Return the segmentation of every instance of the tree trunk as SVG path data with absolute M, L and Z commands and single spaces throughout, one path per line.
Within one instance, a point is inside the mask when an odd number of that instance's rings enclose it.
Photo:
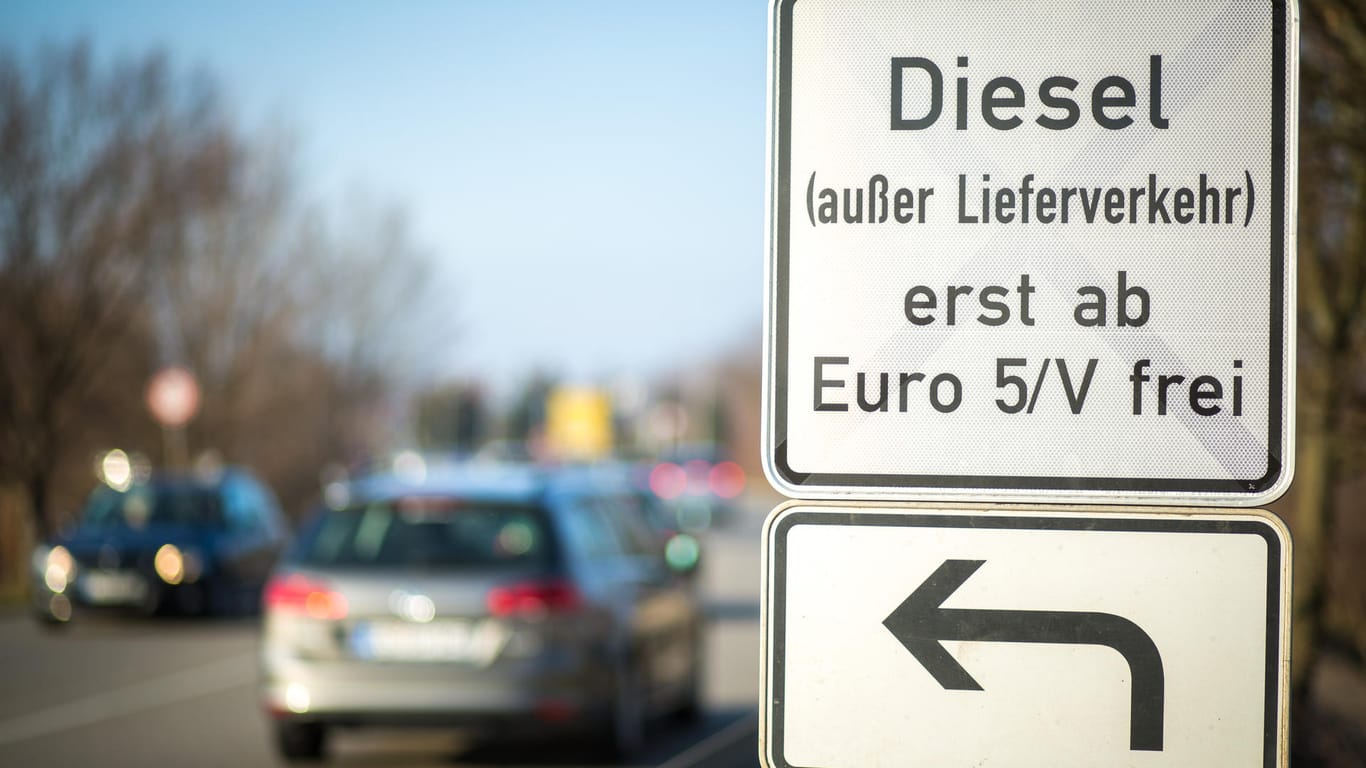
M 1299 431 L 1293 537 L 1292 664 L 1291 673 L 1292 705 L 1302 707 L 1310 704 L 1313 678 L 1328 598 L 1329 549 L 1334 532 L 1335 501 L 1340 461 L 1336 443 L 1337 416 L 1339 412 L 1336 381 L 1330 377 L 1321 410 L 1307 414 Z
M 47 503 L 48 489 L 48 474 L 44 469 L 29 474 L 26 484 L 30 513 L 32 518 L 35 541 L 41 542 L 46 540 L 51 532 L 48 517 Z

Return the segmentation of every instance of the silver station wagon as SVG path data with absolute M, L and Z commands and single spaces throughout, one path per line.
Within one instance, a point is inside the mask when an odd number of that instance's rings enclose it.
M 698 707 L 702 618 L 690 576 L 666 565 L 661 540 L 648 523 L 631 486 L 616 473 L 591 469 L 471 464 L 413 475 L 372 477 L 354 483 L 306 526 L 264 592 L 263 695 L 282 755 L 293 760 L 323 756 L 330 728 L 369 725 L 452 725 L 492 735 L 531 732 L 589 735 L 617 756 L 627 757 L 641 746 L 647 719 L 667 713 L 693 715 Z

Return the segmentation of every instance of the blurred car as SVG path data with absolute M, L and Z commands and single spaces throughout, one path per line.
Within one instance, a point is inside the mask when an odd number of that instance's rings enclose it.
M 709 443 L 686 443 L 662 454 L 649 470 L 647 483 L 650 490 L 674 519 L 673 528 L 693 534 L 711 527 L 728 525 L 735 516 L 735 500 L 743 494 L 747 480 L 744 470 L 735 462 L 729 459 L 722 447 Z
M 258 604 L 259 594 L 288 539 L 274 494 L 244 469 L 228 469 L 209 474 L 159 474 L 121 489 L 102 484 L 90 494 L 75 528 L 40 545 L 33 554 L 32 606 L 41 621 L 64 624 L 81 608 L 125 608 L 148 614 L 170 609 L 191 614 L 238 612 Z
M 344 503 L 320 513 L 302 533 L 264 593 L 263 698 L 273 721 L 278 749 L 289 760 L 323 755 L 330 728 L 376 724 L 445 725 L 469 728 L 480 734 L 586 734 L 620 757 L 640 748 L 647 719 L 666 713 L 691 715 L 698 709 L 702 614 L 691 582 L 666 565 L 661 548 L 618 472 L 474 464 L 406 481 L 394 476 L 354 482 Z
M 699 529 L 685 530 L 680 519 L 677 506 L 660 498 L 650 484 L 658 465 L 650 462 L 623 462 L 602 462 L 594 465 L 592 471 L 608 475 L 613 481 L 624 483 L 627 489 L 622 500 L 630 508 L 629 513 L 643 519 L 664 553 L 666 562 L 672 569 L 689 579 L 697 579 L 701 568 L 701 540 L 697 534 Z

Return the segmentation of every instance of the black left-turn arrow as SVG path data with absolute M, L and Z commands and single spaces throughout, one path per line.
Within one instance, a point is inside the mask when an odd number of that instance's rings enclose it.
M 977 560 L 947 560 L 883 621 L 884 625 L 946 690 L 983 690 L 976 680 L 945 650 L 940 641 L 964 641 L 1101 645 L 1115 649 L 1127 660 L 1131 674 L 1130 749 L 1140 751 L 1161 751 L 1163 742 L 1164 674 L 1161 656 L 1151 637 L 1132 621 L 1113 614 L 1086 612 L 950 609 L 941 606 L 985 561 Z

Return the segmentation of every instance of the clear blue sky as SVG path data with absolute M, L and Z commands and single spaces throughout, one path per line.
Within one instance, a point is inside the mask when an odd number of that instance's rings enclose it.
M 406 208 L 416 242 L 434 254 L 456 289 L 451 301 L 461 335 L 454 349 L 434 349 L 450 372 L 507 385 L 536 367 L 584 380 L 665 372 L 716 356 L 759 334 L 762 311 L 766 2 L 762 0 L 595 2 L 189 3 L 165 2 L 6 2 L 0 9 L 0 44 L 27 54 L 42 44 L 87 38 L 103 58 L 163 47 L 182 65 L 204 67 L 218 77 L 249 129 L 283 124 L 300 140 L 303 183 L 310 196 L 335 206 L 357 192 Z

